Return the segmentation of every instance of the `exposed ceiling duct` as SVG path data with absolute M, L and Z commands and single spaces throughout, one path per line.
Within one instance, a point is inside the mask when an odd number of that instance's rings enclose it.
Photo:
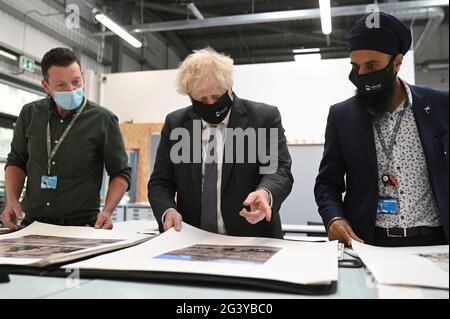
M 179 30 L 230 26 L 277 22 L 313 19 L 320 19 L 320 9 L 302 9 L 296 10 L 271 12 L 239 15 L 208 18 L 195 20 L 181 20 L 153 23 L 149 23 L 130 26 L 124 28 L 131 33 L 157 32 Z M 430 11 L 425 14 L 421 14 L 420 10 L 424 8 L 429 9 L 444 6 L 448 6 L 449 2 L 445 0 L 422 0 L 420 1 L 410 1 L 387 3 L 378 4 L 380 10 L 397 14 L 402 15 L 402 18 L 407 18 L 403 13 L 409 11 L 413 18 L 417 19 L 430 18 L 434 11 Z M 344 6 L 332 8 L 332 17 L 339 17 L 366 14 L 367 5 L 356 5 L 354 6 Z M 95 36 L 111 35 L 114 33 L 106 31 L 94 33 Z
M 445 60 L 429 60 L 416 65 L 416 70 L 424 72 L 448 72 L 449 68 L 449 60 L 447 59 Z
M 429 19 L 426 25 L 419 38 L 416 42 L 414 48 L 416 59 L 420 59 L 420 58 L 424 52 L 431 35 L 434 33 L 445 18 L 445 11 L 441 8 L 426 8 L 422 9 L 416 9 L 408 15 L 417 19 Z M 404 15 L 408 14 L 407 12 L 403 13 Z

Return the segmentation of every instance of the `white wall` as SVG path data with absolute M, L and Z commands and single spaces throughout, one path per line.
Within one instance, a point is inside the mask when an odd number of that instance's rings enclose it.
M 62 42 L 54 38 L 27 24 L 22 20 L 16 18 L 8 14 L 0 9 L 0 45 L 4 46 L 16 52 L 19 52 L 32 58 L 40 62 L 44 54 L 51 49 L 55 47 L 62 47 L 73 48 Z M 0 61 L 0 73 L 15 77 L 34 84 L 40 86 L 41 74 L 37 69 L 34 73 L 26 72 L 19 75 L 12 74 L 18 71 L 17 63 L 13 63 L 9 60 Z M 110 67 L 105 67 L 85 54 L 81 54 L 80 60 L 83 70 L 93 70 L 99 73 L 109 72 Z M 70 35 L 74 38 L 77 33 L 72 32 L 64 28 L 62 29 L 55 29 L 67 36 Z M 18 5 L 26 6 L 25 0 L 17 1 Z M 63 20 L 63 15 L 59 16 L 54 16 L 54 18 L 58 17 Z M 37 1 L 32 3 L 37 5 Z M 50 12 L 55 12 L 52 8 Z
M 291 141 L 297 139 L 301 142 L 322 142 L 329 107 L 333 104 L 346 99 L 354 94 L 354 87 L 348 79 L 348 75 L 351 69 L 349 59 L 334 59 L 303 62 L 291 62 L 243 65 L 236 66 L 235 75 L 234 91 L 239 97 L 267 103 L 277 106 L 280 110 L 287 137 Z M 127 121 L 142 122 L 163 122 L 166 115 L 170 112 L 190 104 L 189 98 L 178 94 L 175 88 L 175 78 L 178 70 L 151 71 L 111 74 L 106 75 L 107 79 L 102 85 L 100 103 L 109 108 L 118 116 L 121 122 Z M 413 55 L 410 51 L 405 57 L 400 75 L 410 83 L 414 84 L 414 66 Z

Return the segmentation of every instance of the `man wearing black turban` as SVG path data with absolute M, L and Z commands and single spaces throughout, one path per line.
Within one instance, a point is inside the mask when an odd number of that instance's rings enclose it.
M 403 57 L 409 50 L 412 40 L 409 28 L 393 16 L 385 13 L 373 13 L 358 20 L 350 32 L 349 45 L 352 68 L 348 79 L 357 87 L 355 96 L 330 108 L 325 136 L 325 147 L 314 191 L 317 204 L 330 240 L 337 239 L 349 245 L 354 240 L 380 246 L 408 246 L 448 244 L 449 232 L 449 167 L 448 157 L 449 141 L 448 128 L 449 104 L 448 93 L 408 84 L 397 76 L 403 61 Z

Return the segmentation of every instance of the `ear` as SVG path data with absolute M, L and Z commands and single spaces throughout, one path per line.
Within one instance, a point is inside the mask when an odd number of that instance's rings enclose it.
M 51 92 L 49 88 L 49 84 L 48 84 L 47 80 L 43 79 L 41 81 L 41 85 L 44 90 L 47 94 L 51 95 Z
M 394 61 L 394 67 L 396 72 L 398 73 L 400 70 L 401 64 L 402 66 L 403 58 L 404 56 L 402 54 L 398 54 Z

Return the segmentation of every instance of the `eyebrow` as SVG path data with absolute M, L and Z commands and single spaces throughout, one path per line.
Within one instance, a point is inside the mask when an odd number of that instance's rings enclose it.
M 380 62 L 380 60 L 372 60 L 368 61 L 361 64 L 366 65 L 368 64 Z M 353 62 L 349 62 L 353 65 L 358 66 L 358 64 Z

